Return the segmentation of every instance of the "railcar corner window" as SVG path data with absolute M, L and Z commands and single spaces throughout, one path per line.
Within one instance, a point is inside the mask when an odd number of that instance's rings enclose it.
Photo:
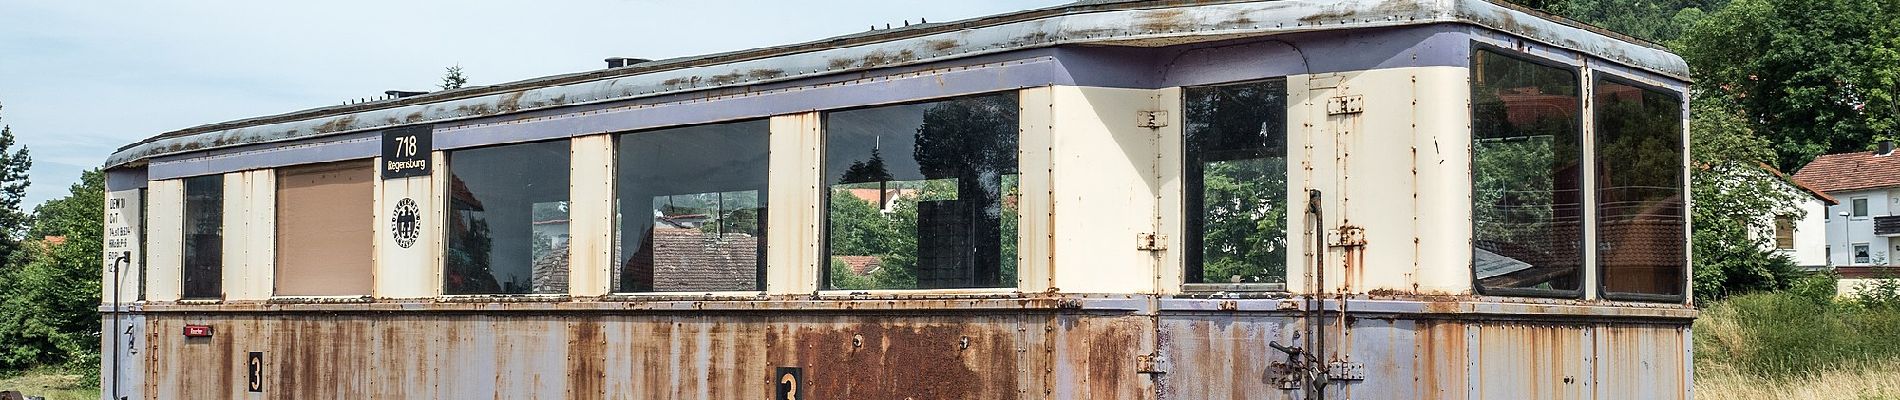
M 448 197 L 448 232 L 444 262 L 444 293 L 452 295 L 485 294 L 568 294 L 570 143 L 563 140 L 487 147 L 453 151 L 448 154 L 449 178 Z
M 1579 289 L 1583 276 L 1583 215 L 1580 81 L 1573 69 L 1543 65 L 1488 50 L 1475 51 L 1472 69 L 1473 140 L 1472 144 L 1474 272 L 1480 291 L 1572 297 Z
M 187 299 L 221 299 L 223 202 L 223 176 L 214 174 L 183 179 L 184 201 L 182 235 L 183 258 L 182 283 L 182 298 Z
M 616 167 L 617 244 L 615 248 L 616 271 L 613 286 L 619 292 L 754 291 L 763 289 L 764 247 L 769 123 L 765 120 L 748 121 L 619 134 Z
M 1685 181 L 1682 102 L 1676 95 L 1623 83 L 1613 79 L 1597 79 L 1594 85 L 1594 125 L 1597 166 L 1596 191 L 1598 262 L 1606 297 L 1616 297 L 1620 294 L 1679 296 L 1683 294 L 1688 260 L 1686 210 L 1683 189 Z M 1787 235 L 1777 235 L 1792 240 L 1791 228 Z
M 1012 287 L 1016 286 L 1018 99 L 1013 92 L 922 103 L 875 107 L 825 113 L 824 172 L 829 191 L 826 211 L 827 289 L 915 289 Z
M 1256 82 L 1184 89 L 1185 113 L 1184 148 L 1185 154 L 1186 282 L 1239 284 L 1284 283 L 1286 276 L 1287 227 L 1286 82 L 1278 79 Z

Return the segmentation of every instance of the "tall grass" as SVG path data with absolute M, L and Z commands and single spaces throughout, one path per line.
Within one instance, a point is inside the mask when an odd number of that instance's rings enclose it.
M 1864 300 L 1834 299 L 1832 281 L 1827 277 L 1809 278 L 1787 291 L 1748 294 L 1733 297 L 1705 308 L 1695 325 L 1696 384 L 1698 397 L 1716 399 L 1900 399 L 1900 302 L 1886 300 L 1900 297 L 1881 297 L 1878 293 Z

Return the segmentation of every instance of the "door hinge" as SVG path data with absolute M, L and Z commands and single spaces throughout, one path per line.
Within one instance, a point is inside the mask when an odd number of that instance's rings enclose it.
M 1145 251 L 1159 251 L 1167 249 L 1167 236 L 1150 233 L 1137 234 L 1137 249 Z
M 1169 368 L 1167 357 L 1152 353 L 1137 356 L 1137 372 L 1148 374 L 1160 374 L 1167 373 Z
M 1138 112 L 1137 119 L 1137 126 L 1144 128 L 1157 128 L 1167 126 L 1168 122 L 1168 111 L 1164 110 L 1144 110 Z
M 1338 96 L 1332 97 L 1327 100 L 1327 109 L 1328 115 L 1356 114 L 1364 111 L 1364 105 L 1363 96 L 1359 95 L 1348 95 L 1346 96 Z
M 1346 247 L 1365 246 L 1367 242 L 1365 235 L 1364 228 L 1356 226 L 1341 226 L 1335 230 L 1327 233 L 1330 245 L 1336 247 Z
M 1335 361 L 1327 365 L 1326 374 L 1330 380 L 1366 380 L 1366 368 L 1363 362 Z

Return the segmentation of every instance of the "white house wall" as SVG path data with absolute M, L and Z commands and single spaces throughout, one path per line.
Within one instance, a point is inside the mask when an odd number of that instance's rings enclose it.
M 1895 246 L 1889 238 L 1873 235 L 1873 217 L 1893 215 L 1893 211 L 1900 209 L 1894 202 L 1900 199 L 1884 188 L 1876 190 L 1844 191 L 1831 193 L 1840 203 L 1828 208 L 1825 226 L 1829 261 L 1836 266 L 1890 264 L 1894 261 L 1892 256 Z M 1870 248 L 1870 263 L 1855 263 L 1852 252 L 1852 244 L 1867 243 Z M 1868 198 L 1868 217 L 1851 217 L 1852 203 L 1855 198 Z M 1844 212 L 1850 216 L 1843 217 Z

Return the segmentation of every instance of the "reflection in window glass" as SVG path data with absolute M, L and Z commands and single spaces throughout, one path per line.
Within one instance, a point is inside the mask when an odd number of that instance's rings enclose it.
M 1577 75 L 1569 69 L 1546 66 L 1481 50 L 1474 53 L 1472 91 L 1473 119 L 1474 271 L 1482 289 L 1526 289 L 1556 291 L 1579 290 L 1583 260 L 1582 185 L 1579 84 Z
M 509 145 L 454 151 L 448 154 L 449 183 L 447 249 L 445 255 L 444 294 L 567 294 L 568 272 L 570 145 L 567 140 Z
M 825 176 L 830 185 L 827 213 L 828 289 L 912 289 L 1012 287 L 1016 285 L 1018 104 L 1014 93 L 968 97 L 928 103 L 888 106 L 827 113 L 825 117 Z
M 223 200 L 223 176 L 215 174 L 184 179 L 183 252 L 183 288 L 182 297 L 186 299 L 221 299 Z
M 1186 242 L 1186 283 L 1285 283 L 1287 249 L 1286 90 L 1284 79 L 1269 81 L 1185 89 L 1185 110 Z
M 1684 194 L 1682 102 L 1676 96 L 1607 80 L 1598 80 L 1594 87 L 1594 101 L 1597 171 L 1597 221 L 1598 257 L 1604 290 L 1609 294 L 1626 293 L 1677 296 L 1683 293 L 1688 258 Z
M 765 120 L 628 133 L 618 136 L 617 174 L 617 232 L 615 288 L 620 292 L 653 292 L 762 290 L 769 126 Z

